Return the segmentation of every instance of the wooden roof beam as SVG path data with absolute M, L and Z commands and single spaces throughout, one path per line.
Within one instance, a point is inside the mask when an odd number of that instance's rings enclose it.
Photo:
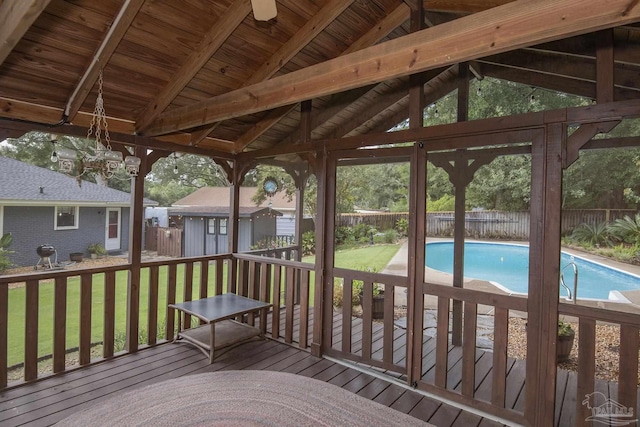
M 145 0 L 126 0 L 111 25 L 101 44 L 94 55 L 93 60 L 83 74 L 67 102 L 64 112 L 64 116 L 70 121 L 74 119 L 83 104 L 98 78 L 100 70 L 104 68 L 110 59 L 112 55 L 126 33 Z
M 0 5 L 0 65 L 1 65 L 27 31 L 48 5 L 51 0 L 4 0 Z
M 235 0 L 211 28 L 197 47 L 189 56 L 174 75 L 173 79 L 163 88 L 147 106 L 136 121 L 136 128 L 139 133 L 144 133 L 145 128 L 161 114 L 204 66 L 251 11 L 250 0 Z
M 437 12 L 462 13 L 475 13 L 506 4 L 515 1 L 513 0 L 424 0 L 424 6 L 425 10 Z
M 634 22 L 640 19 L 640 4 L 626 0 L 611 0 L 605 3 L 600 0 L 541 0 L 534 2 L 518 0 L 507 4 L 414 33 L 266 81 L 162 114 L 148 130 L 149 135 L 166 134 L 215 122 L 271 109 L 397 77 L 411 74 L 553 40 Z
M 342 53 L 341 56 L 348 54 L 375 44 L 407 20 L 409 16 L 409 8 L 406 4 L 402 3 L 363 36 L 349 46 L 349 48 Z M 251 143 L 292 111 L 296 106 L 295 104 L 278 108 L 271 112 L 259 122 L 241 136 L 236 143 L 234 151 L 241 152 Z M 297 39 L 299 35 L 295 35 L 293 39 Z M 328 5 L 321 10 L 328 9 Z M 335 15 L 332 20 L 339 16 Z M 325 27 L 330 23 L 326 22 Z M 311 41 L 310 38 L 305 44 Z M 252 81 L 252 83 L 257 83 L 257 81 Z M 349 4 L 353 3 L 350 0 Z
M 241 87 L 245 87 L 269 79 L 276 73 L 342 13 L 346 9 L 352 4 L 354 0 L 334 0 L 327 4 L 304 25 L 300 28 L 298 32 L 292 37 L 257 70 Z M 219 122 L 212 126 L 208 127 L 201 131 L 192 142 L 195 146 L 205 137 L 211 133 L 217 126 Z M 235 151 L 242 151 L 245 145 L 244 140 L 249 139 L 253 140 L 253 136 L 242 135 L 239 139 L 234 148 Z M 256 126 L 246 133 L 252 134 L 257 132 L 259 136 L 271 126 L 265 128 L 263 123 L 263 126 Z

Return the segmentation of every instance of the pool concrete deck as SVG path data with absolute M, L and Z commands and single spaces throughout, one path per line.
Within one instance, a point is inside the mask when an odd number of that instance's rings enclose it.
M 640 290 L 635 291 L 625 291 L 621 292 L 629 301 L 629 303 L 597 300 L 590 300 L 580 299 L 578 291 L 578 300 L 576 304 L 610 309 L 612 310 L 640 314 Z M 612 260 L 608 258 L 574 249 L 563 247 L 563 251 L 589 260 L 640 276 L 640 266 L 628 264 Z M 405 242 L 384 269 L 382 273 L 386 274 L 407 276 L 408 250 L 408 244 Z M 465 278 L 464 283 L 465 288 L 494 293 L 508 295 L 508 293 L 487 281 Z M 425 281 L 431 283 L 452 286 L 452 275 L 428 268 L 425 268 Z M 404 288 L 395 288 L 395 306 L 407 306 L 407 296 Z M 437 309 L 437 297 L 425 295 L 425 309 Z M 478 308 L 480 314 L 491 314 L 493 307 L 479 307 Z M 427 238 L 426 242 L 445 241 L 451 241 L 451 238 Z M 529 242 L 516 241 L 496 241 L 500 243 L 527 244 Z M 469 239 L 466 241 L 478 241 Z

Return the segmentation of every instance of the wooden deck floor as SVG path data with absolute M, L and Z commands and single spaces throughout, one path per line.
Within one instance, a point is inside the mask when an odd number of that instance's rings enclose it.
M 500 424 L 488 419 L 429 398 L 404 386 L 405 378 L 402 374 L 354 364 L 337 363 L 331 360 L 315 358 L 306 351 L 272 340 L 259 340 L 244 344 L 218 356 L 212 366 L 202 353 L 189 345 L 164 344 L 71 372 L 8 390 L 0 394 L 0 425 L 16 426 L 25 425 L 50 425 L 77 411 L 125 391 L 175 377 L 219 370 L 240 370 L 244 369 L 282 371 L 311 377 L 337 385 L 365 397 L 438 426 L 495 426 Z M 574 425 L 576 402 L 576 373 L 559 370 L 557 386 L 555 426 Z M 507 382 L 506 407 L 521 411 L 524 401 L 525 361 L 509 359 L 507 365 Z M 491 400 L 491 383 L 492 353 L 478 350 L 476 354 L 476 371 L 475 394 L 476 399 Z M 458 390 L 461 386 L 461 347 L 450 346 L 447 385 L 449 389 Z M 423 378 L 428 381 L 434 376 L 435 356 L 435 339 L 425 336 L 423 342 Z M 405 331 L 398 327 L 394 332 L 394 363 L 404 366 L 405 348 Z M 352 350 L 356 355 L 362 347 L 362 319 L 352 319 Z M 382 324 L 375 323 L 373 327 L 372 351 L 375 358 L 382 348 Z M 334 348 L 340 348 L 342 319 L 338 313 L 334 318 Z M 615 398 L 615 384 L 597 380 L 597 390 Z M 294 345 L 298 337 L 298 316 L 295 316 Z
M 186 375 L 225 370 L 266 370 L 293 373 L 310 377 L 336 385 L 359 395 L 438 426 L 480 426 L 485 427 L 501 425 L 493 421 L 453 407 L 367 373 L 324 359 L 314 357 L 306 352 L 272 340 L 255 340 L 234 348 L 221 355 L 215 363 L 210 365 L 202 353 L 189 345 L 164 344 L 81 369 L 8 390 L 0 395 L 0 425 L 15 426 L 41 426 L 50 425 L 77 411 L 88 407 L 123 392 L 168 379 Z

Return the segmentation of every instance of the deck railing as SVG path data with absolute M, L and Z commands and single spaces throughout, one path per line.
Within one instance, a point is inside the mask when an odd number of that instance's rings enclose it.
M 578 352 L 577 375 L 567 379 L 566 393 L 575 393 L 575 400 L 576 426 L 590 425 L 586 419 L 594 415 L 591 408 L 595 409 L 600 421 L 605 424 L 620 425 L 626 421 L 636 421 L 638 410 L 639 377 L 638 372 L 640 341 L 640 315 L 631 313 L 590 306 L 561 303 L 559 307 L 559 313 L 577 320 L 578 324 Z M 619 347 L 617 351 L 619 356 L 617 384 L 596 379 L 596 346 L 598 339 L 596 328 L 597 324 L 606 324 L 610 330 L 617 330 L 619 335 Z M 595 392 L 603 393 L 599 401 L 591 394 Z M 615 414 L 616 408 L 623 411 L 627 410 L 627 416 L 621 413 Z M 599 406 L 603 409 L 598 413 Z M 614 424 L 616 420 L 621 424 Z
M 130 349 L 125 348 L 125 331 L 130 329 L 127 313 L 128 292 L 127 279 L 131 269 L 130 263 L 114 266 L 0 276 L 0 361 L 0 390 L 9 386 L 9 371 L 23 369 L 19 380 L 13 374 L 11 384 L 32 380 L 127 353 Z M 140 273 L 139 306 L 129 308 L 139 320 L 136 326 L 139 347 L 150 346 L 173 340 L 177 328 L 174 310 L 167 307 L 170 303 L 200 299 L 226 292 L 231 292 L 273 303 L 274 307 L 267 333 L 288 343 L 295 343 L 301 348 L 309 348 L 312 319 L 310 315 L 313 302 L 311 272 L 314 266 L 269 257 L 244 254 L 211 256 L 183 258 L 142 263 Z M 77 364 L 70 366 L 68 353 L 78 351 Z M 229 266 L 236 266 L 236 280 L 231 282 L 228 273 Z M 39 369 L 38 365 L 41 360 L 50 360 L 48 369 Z M 248 316 L 244 321 L 252 323 L 268 320 Z M 192 320 L 185 316 L 182 328 L 190 328 Z M 294 314 L 302 319 L 297 327 L 294 331 Z M 101 354 L 95 352 L 101 346 Z
M 508 376 L 509 371 L 507 358 L 510 312 L 527 313 L 527 298 L 523 297 L 490 293 L 467 289 L 428 283 L 423 284 L 423 294 L 437 297 L 437 324 L 435 345 L 422 348 L 423 358 L 430 361 L 430 365 L 422 366 L 421 377 L 417 384 L 419 388 L 441 395 L 454 401 L 473 406 L 517 423 L 526 424 L 522 406 L 516 404 L 515 399 L 525 397 L 519 396 L 521 384 L 510 384 L 511 378 L 517 381 L 524 381 L 524 363 L 520 364 L 521 375 Z M 493 348 L 491 352 L 484 352 L 477 349 L 477 330 L 479 310 L 481 305 L 484 312 L 491 312 L 493 316 Z M 461 301 L 463 309 L 462 346 L 451 346 L 450 334 L 452 327 L 450 320 L 450 309 L 453 301 Z M 477 364 L 477 357 L 488 358 L 483 364 Z M 435 357 L 424 358 L 426 352 L 435 352 Z M 458 369 L 450 370 L 454 363 L 462 363 Z M 491 370 L 477 369 L 479 365 Z M 479 387 L 483 381 L 485 386 Z M 511 385 L 513 390 L 507 391 Z
M 336 309 L 341 312 L 341 328 L 330 333 L 325 332 L 325 354 L 367 364 L 402 374 L 406 373 L 406 360 L 404 352 L 393 351 L 398 347 L 402 347 L 404 333 L 394 327 L 394 317 L 395 295 L 396 287 L 406 291 L 408 283 L 407 277 L 351 270 L 339 268 L 333 268 L 329 276 L 334 284 L 342 287 L 342 306 Z M 373 315 L 374 285 L 384 287 L 383 317 L 375 325 Z M 362 312 L 354 319 L 354 307 L 351 303 L 354 296 L 354 285 L 359 282 L 362 284 Z

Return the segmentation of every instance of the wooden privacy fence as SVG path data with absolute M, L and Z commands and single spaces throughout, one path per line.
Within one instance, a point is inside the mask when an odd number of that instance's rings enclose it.
M 159 228 L 158 226 L 153 226 L 145 225 L 145 250 L 153 251 L 157 251 L 157 247 L 158 241 L 157 233 Z
M 530 227 L 530 215 L 528 211 L 509 212 L 505 211 L 466 211 L 465 216 L 465 228 L 467 237 L 496 239 L 507 239 L 528 240 Z M 580 224 L 585 223 L 593 225 L 598 223 L 611 222 L 626 216 L 632 217 L 638 212 L 634 210 L 612 209 L 593 209 L 589 210 L 562 210 L 562 233 L 567 234 Z M 367 224 L 379 230 L 387 230 L 395 227 L 399 219 L 408 219 L 408 213 L 351 213 L 338 215 L 336 226 L 354 226 L 360 224 Z M 426 212 L 426 228 L 427 236 L 453 236 L 454 212 Z
M 157 227 L 157 252 L 159 256 L 182 257 L 182 236 L 183 234 L 182 229 L 173 227 Z

